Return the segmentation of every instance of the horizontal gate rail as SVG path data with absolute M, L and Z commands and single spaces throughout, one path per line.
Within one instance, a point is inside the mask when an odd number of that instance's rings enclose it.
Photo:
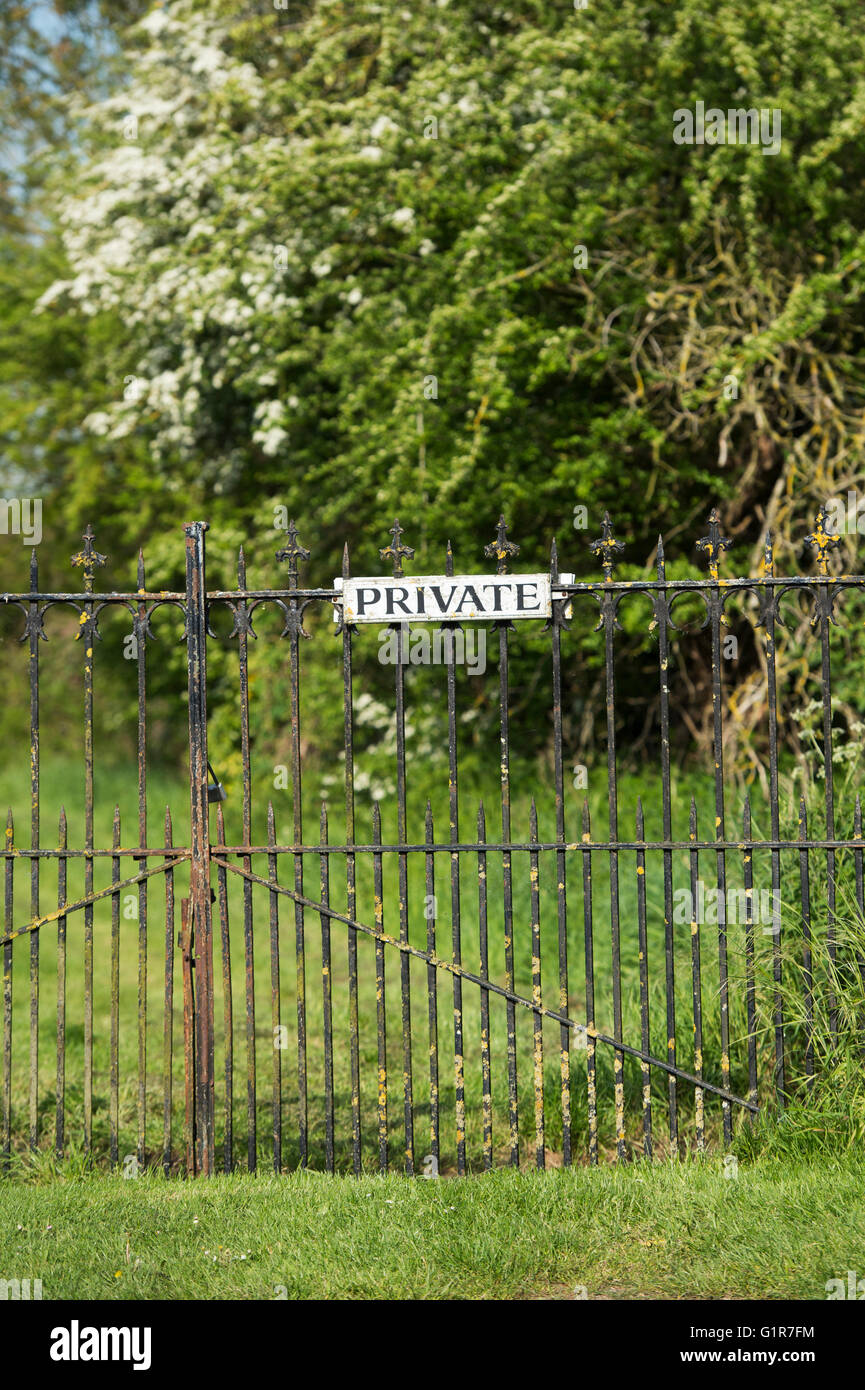
M 345 844 L 307 844 L 287 846 L 211 844 L 212 851 L 232 855 L 300 854 L 319 855 L 325 854 L 350 855 L 356 853 L 428 853 L 449 854 L 454 851 L 495 851 L 524 852 L 565 850 L 569 852 L 623 850 L 725 850 L 741 852 L 753 849 L 847 849 L 855 851 L 865 847 L 865 838 L 857 834 L 854 838 L 822 838 L 719 840 L 653 840 L 631 839 L 565 841 L 457 841 L 453 843 L 399 842 L 378 843 L 357 841 Z M 28 857 L 30 851 L 16 851 L 14 857 Z M 141 851 L 126 851 L 131 854 Z

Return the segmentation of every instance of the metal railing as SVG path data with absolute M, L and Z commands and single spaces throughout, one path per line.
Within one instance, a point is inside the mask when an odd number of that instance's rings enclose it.
M 560 574 L 555 542 L 550 559 L 550 697 L 554 835 L 542 838 L 533 797 L 526 840 L 512 831 L 509 659 L 516 622 L 497 618 L 499 838 L 489 838 L 484 803 L 477 807 L 474 839 L 461 830 L 456 668 L 446 661 L 447 835 L 438 839 L 428 801 L 421 834 L 409 832 L 406 665 L 395 663 L 395 837 L 384 838 L 380 805 L 372 804 L 370 835 L 357 835 L 354 648 L 358 629 L 341 612 L 350 559 L 344 551 L 341 587 L 301 588 L 297 569 L 309 557 L 292 522 L 278 559 L 289 567 L 284 588 L 249 589 L 241 551 L 236 588 L 207 590 L 204 522 L 186 526 L 186 588 L 179 592 L 148 591 L 141 557 L 135 591 L 96 593 L 95 572 L 104 563 L 89 527 L 73 563 L 84 570 L 80 592 L 41 592 L 34 550 L 29 591 L 2 596 L 24 613 L 30 701 L 30 844 L 17 845 L 10 811 L 4 851 L 2 1155 L 47 1139 L 45 1066 L 40 1067 L 40 1021 L 56 1014 L 53 1147 L 61 1157 L 69 1145 L 67 966 L 71 915 L 80 913 L 83 1021 L 80 1081 L 75 1077 L 76 1132 L 86 1153 L 98 1156 L 93 1105 L 108 1107 L 106 1155 L 113 1166 L 121 1161 L 121 894 L 137 892 L 137 1061 L 135 1079 L 135 1160 L 207 1174 L 236 1166 L 235 1034 L 245 1042 L 245 1161 L 254 1170 L 261 1156 L 259 899 L 266 898 L 271 1054 L 269 1155 L 277 1172 L 289 1165 L 388 1169 L 394 1144 L 392 1039 L 388 1039 L 387 961 L 399 960 L 399 1162 L 408 1174 L 518 1164 L 527 1151 L 544 1167 L 551 1104 L 560 1162 L 599 1161 L 600 1052 L 611 1056 L 615 1151 L 628 1157 L 626 1066 L 638 1069 L 641 1152 L 658 1152 L 657 1112 L 665 1112 L 666 1145 L 679 1148 L 682 1087 L 693 1097 L 693 1139 L 705 1147 L 707 1097 L 720 1101 L 721 1138 L 731 1143 L 734 1109 L 753 1115 L 762 1104 L 754 856 L 767 856 L 774 912 L 771 930 L 772 1088 L 780 1106 L 788 1092 L 779 898 L 784 852 L 795 854 L 800 873 L 799 927 L 806 991 L 805 1065 L 814 1074 L 811 855 L 825 856 L 825 901 L 819 911 L 830 960 L 835 964 L 839 863 L 853 864 L 857 910 L 863 910 L 861 813 L 857 797 L 852 836 L 838 835 L 834 805 L 830 627 L 839 593 L 865 585 L 863 576 L 829 575 L 826 512 L 807 541 L 817 556 L 815 576 L 776 577 L 770 537 L 758 578 L 721 578 L 718 564 L 728 544 L 714 510 L 698 547 L 709 563 L 704 578 L 668 581 L 660 543 L 655 578 L 617 582 L 613 571 L 622 548 L 607 516 L 592 549 L 604 578 L 580 583 Z M 808 596 L 820 642 L 826 833 L 809 838 L 803 801 L 796 837 L 781 834 L 776 636 L 782 598 L 794 589 Z M 58 604 L 73 610 L 83 648 L 84 843 L 71 849 L 63 812 L 56 848 L 40 843 L 39 646 L 46 612 Z M 94 657 L 100 614 L 113 606 L 130 613 L 137 669 L 138 829 L 136 843 L 123 846 L 117 811 L 111 845 L 97 846 L 94 835 Z M 641 799 L 631 835 L 620 834 L 615 671 L 619 605 L 634 593 L 649 597 L 658 658 L 660 837 L 647 837 Z M 168 808 L 162 845 L 147 845 L 147 644 L 154 612 L 163 606 L 183 614 L 189 694 L 189 844 L 176 847 Z M 734 827 L 726 803 L 722 631 L 730 597 L 753 594 L 764 639 L 768 725 L 768 837 L 755 836 L 747 797 Z M 714 834 L 701 840 L 693 798 L 687 839 L 673 837 L 669 670 L 677 601 L 686 594 L 700 601 L 711 641 Z M 305 837 L 300 720 L 301 654 L 305 615 L 313 604 L 333 607 L 342 649 L 343 839 L 332 844 L 323 805 L 317 841 Z M 578 600 L 594 602 L 604 643 L 607 836 L 595 840 L 585 801 L 578 839 L 567 834 L 563 732 L 563 644 Z M 266 604 L 280 612 L 289 655 L 291 835 L 280 838 L 269 806 L 266 843 L 254 841 L 249 644 L 255 617 Z M 211 614 L 227 606 L 237 647 L 237 711 L 241 773 L 241 837 L 227 841 L 223 805 L 209 811 L 207 677 Z M 728 902 L 728 866 L 739 863 L 743 880 L 742 989 L 744 1027 L 732 1035 L 727 912 L 722 906 L 713 934 L 712 1009 L 717 1005 L 717 1058 L 704 1057 L 706 934 L 695 909 L 677 934 L 674 881 L 684 862 L 691 904 L 700 895 L 699 854 L 712 856 L 718 903 Z M 159 875 L 165 886 L 160 918 L 162 1055 L 158 1074 L 161 1144 L 152 1143 L 153 1064 L 148 1055 L 149 952 L 148 885 Z M 94 972 L 109 978 L 107 1077 L 94 1074 Z M 13 1026 L 13 950 L 29 950 L 29 1027 Z M 595 912 L 600 869 L 609 916 L 602 1001 L 597 997 Z M 180 948 L 183 1041 L 183 1121 L 177 1114 L 175 959 Z M 518 553 L 503 519 L 485 554 L 505 576 Z M 320 983 L 310 1037 L 309 918 L 318 919 Z M 677 974 L 689 966 L 691 1056 L 684 1066 Z M 397 521 L 382 555 L 398 581 L 412 552 Z M 293 988 L 283 980 L 280 899 L 292 903 Z M 40 941 L 56 930 L 55 996 L 41 993 Z M 529 1104 L 521 1094 L 519 1016 L 532 1015 Z M 554 985 L 542 978 L 541 919 L 556 917 Z M 15 914 L 15 862 L 29 861 L 30 912 L 25 921 Z M 296 1075 L 284 1074 L 284 1002 L 293 1000 Z M 385 931 L 386 869 L 395 864 L 396 930 Z M 42 878 L 49 863 L 57 863 L 56 906 L 44 911 Z M 449 980 L 451 1045 L 442 1041 L 440 985 Z M 69 901 L 66 867 L 83 860 L 84 892 Z M 444 857 L 451 910 L 441 914 L 434 886 Z M 371 911 L 362 910 L 358 869 L 371 864 Z M 188 865 L 189 884 L 176 937 L 175 888 Z M 662 1000 L 664 1046 L 653 1046 L 652 1001 Z M 480 1086 L 467 1095 L 467 1053 L 477 1052 Z M 242 887 L 240 931 L 231 921 L 232 880 Z M 477 882 L 466 936 L 466 865 Z M 110 858 L 111 884 L 96 888 L 93 868 Z M 662 889 L 656 902 L 646 889 L 658 856 Z M 578 940 L 568 910 L 575 892 L 581 898 Z M 505 1011 L 499 1049 L 493 1024 L 496 999 Z M 309 859 L 317 867 L 318 897 L 306 890 Z M 663 941 L 663 984 L 649 966 Z M 102 936 L 94 926 L 99 904 L 111 907 Z M 332 865 L 340 866 L 340 905 L 333 906 Z M 233 1015 L 239 978 L 245 1015 L 241 1028 Z M 554 864 L 554 888 L 542 889 L 542 864 Z M 489 879 L 494 865 L 502 889 L 492 904 Z M 289 882 L 280 882 L 280 859 L 292 858 Z M 585 1080 L 573 1066 L 574 1050 L 585 1057 Z M 219 937 L 221 973 L 214 969 L 214 935 Z M 12 1087 L 26 1057 L 26 1086 Z M 417 1160 L 421 1112 L 425 1158 Z M 577 975 L 584 992 L 579 1006 L 572 991 Z M 338 1098 L 335 1065 L 348 1087 Z M 528 862 L 527 898 L 519 865 Z M 444 579 L 454 577 L 450 546 Z M 286 1109 L 295 1121 L 287 1144 Z M 469 1152 L 469 1126 L 480 1140 Z

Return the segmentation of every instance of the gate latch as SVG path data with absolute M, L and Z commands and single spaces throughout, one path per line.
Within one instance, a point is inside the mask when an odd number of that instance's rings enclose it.
M 207 797 L 208 803 L 220 802 L 226 800 L 227 794 L 223 785 L 218 780 L 208 760 L 207 766 L 210 776 L 213 780 L 208 783 L 207 792 Z

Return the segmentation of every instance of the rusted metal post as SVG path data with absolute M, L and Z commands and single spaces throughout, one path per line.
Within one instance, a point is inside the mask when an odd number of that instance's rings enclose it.
M 207 623 L 205 567 L 205 522 L 186 524 L 186 588 L 191 820 L 190 825 L 191 868 L 190 873 L 190 903 L 195 944 L 195 1106 L 196 1170 L 206 1177 L 214 1171 L 214 1008 L 208 792 L 206 677 L 206 645 Z
M 194 1042 L 195 1014 L 190 910 L 190 899 L 184 898 L 181 902 L 181 931 L 179 940 L 182 964 L 183 1025 L 184 1051 L 184 1150 L 187 1175 L 194 1176 L 196 1171 L 195 1138 L 195 1047 Z

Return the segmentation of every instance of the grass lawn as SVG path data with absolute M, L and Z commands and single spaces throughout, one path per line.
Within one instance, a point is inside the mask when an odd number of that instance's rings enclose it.
M 811 1161 L 766 1159 L 740 1164 L 736 1178 L 725 1177 L 721 1159 L 526 1173 L 506 1170 L 464 1180 L 411 1180 L 400 1176 L 351 1178 L 298 1172 L 286 1177 L 240 1175 L 187 1182 L 146 1174 L 135 1180 L 99 1174 L 24 1181 L 11 1177 L 0 1182 L 0 1247 L 3 1278 L 42 1278 L 44 1299 L 573 1299 L 579 1285 L 588 1299 L 826 1299 L 825 1281 L 865 1267 L 865 1162 L 861 1157 L 823 1155 Z

